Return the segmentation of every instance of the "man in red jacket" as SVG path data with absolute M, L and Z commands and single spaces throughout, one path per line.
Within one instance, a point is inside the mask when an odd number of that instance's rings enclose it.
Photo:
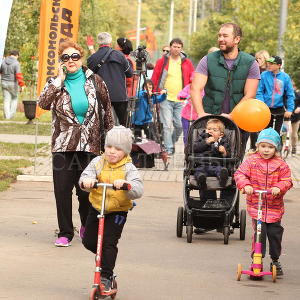
M 186 85 L 190 83 L 192 74 L 194 70 L 192 62 L 181 52 L 183 48 L 183 42 L 178 38 L 174 38 L 170 43 L 170 52 L 166 54 L 156 62 L 156 65 L 153 72 L 152 79 L 154 86 L 154 91 L 158 91 L 165 89 L 168 91 L 167 100 L 160 103 L 160 118 L 163 125 L 163 130 L 164 144 L 169 155 L 173 154 L 175 151 L 175 146 L 174 146 L 182 132 L 181 115 L 182 105 L 183 105 L 182 101 L 177 100 L 177 95 Z

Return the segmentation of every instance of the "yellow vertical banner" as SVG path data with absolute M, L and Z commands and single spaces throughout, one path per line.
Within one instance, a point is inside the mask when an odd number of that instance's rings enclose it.
M 57 75 L 57 71 L 59 59 L 58 54 L 59 44 L 62 39 L 69 38 L 77 42 L 78 34 L 81 0 L 41 0 L 39 35 L 39 57 L 38 72 L 37 95 L 39 95 L 47 81 L 52 77 Z M 36 116 L 38 119 L 44 111 L 37 105 Z

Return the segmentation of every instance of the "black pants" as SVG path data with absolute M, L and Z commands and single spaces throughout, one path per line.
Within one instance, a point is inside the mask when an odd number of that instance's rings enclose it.
M 128 102 L 126 101 L 121 101 L 119 102 L 111 102 L 112 106 L 114 109 L 119 121 L 120 125 L 124 125 L 122 126 L 126 127 L 127 113 L 127 108 Z
M 86 221 L 90 204 L 88 198 L 90 194 L 80 189 L 78 182 L 82 172 L 90 162 L 96 155 L 88 152 L 55 152 L 52 157 L 53 161 L 53 173 L 54 191 L 56 200 L 57 216 L 59 228 L 59 232 L 58 237 L 66 237 L 71 241 L 74 235 L 72 216 L 72 191 L 75 185 L 76 189 L 76 193 L 79 203 L 79 208 L 78 210 L 80 215 L 81 223 L 84 227 Z
M 143 129 L 146 136 L 147 139 L 150 139 L 150 136 L 149 123 L 145 123 L 147 124 L 139 125 L 134 125 L 134 136 L 137 137 L 142 137 L 142 131 Z
M 279 221 L 280 222 L 270 223 L 262 223 L 261 237 L 262 247 L 262 253 L 263 257 L 265 257 L 266 249 L 266 237 L 268 237 L 269 245 L 269 253 L 272 260 L 278 260 L 280 256 L 281 252 L 281 245 L 284 228 L 281 226 L 281 222 Z M 252 224 L 254 231 L 252 249 L 252 255 L 254 250 L 254 245 L 256 237 L 256 232 L 257 220 L 253 219 L 252 220 Z
M 271 119 L 267 127 L 267 128 L 272 127 L 270 128 L 274 128 L 275 132 L 276 130 L 279 135 L 280 133 L 280 131 L 283 123 L 284 117 L 284 115 L 273 115 L 272 113 L 271 118 Z M 273 126 L 273 124 L 275 120 L 275 124 Z
M 155 141 L 159 140 L 157 136 L 157 134 L 153 123 L 149 122 L 151 123 L 146 123 L 142 125 L 134 125 L 134 133 L 135 137 L 141 137 L 142 135 L 142 129 L 143 129 L 147 139 L 150 139 Z
M 113 271 L 115 266 L 118 250 L 117 245 L 122 233 L 127 217 L 127 212 L 114 212 L 105 215 L 103 243 L 102 256 L 101 269 L 102 267 L 102 277 L 108 278 L 113 275 Z M 89 212 L 86 225 L 85 233 L 82 242 L 85 247 L 92 252 L 96 254 L 97 247 L 98 233 L 98 227 L 99 221 L 97 217 L 99 212 L 91 206 Z
M 251 132 L 250 135 L 250 148 L 252 149 L 256 149 L 256 143 L 258 136 L 258 132 Z

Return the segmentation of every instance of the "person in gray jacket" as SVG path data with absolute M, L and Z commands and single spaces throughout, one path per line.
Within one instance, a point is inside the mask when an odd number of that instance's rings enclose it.
M 21 92 L 25 86 L 24 79 L 23 81 L 23 76 L 20 69 L 20 64 L 18 60 L 19 54 L 18 50 L 11 50 L 6 58 L 2 62 L 0 71 L 1 75 L 1 80 L 3 95 L 4 103 L 3 107 L 4 111 L 4 119 L 11 119 L 15 114 L 17 109 L 19 85 Z
M 97 217 L 101 208 L 103 188 L 93 188 L 95 182 L 100 182 L 113 184 L 117 190 L 109 190 L 106 194 L 105 219 L 105 223 L 103 241 L 103 248 L 101 264 L 101 280 L 105 287 L 104 293 L 109 293 L 111 289 L 113 273 L 118 251 L 117 245 L 127 218 L 127 213 L 133 206 L 132 200 L 142 197 L 143 191 L 143 184 L 137 169 L 133 164 L 129 154 L 132 147 L 133 136 L 131 130 L 122 126 L 116 126 L 107 132 L 105 143 L 105 150 L 104 154 L 93 159 L 82 173 L 79 182 L 79 186 L 86 191 L 90 192 L 89 196 L 89 200 L 91 204 L 82 241 L 84 247 L 96 254 L 98 233 L 98 223 L 99 221 Z M 122 187 L 124 183 L 130 184 L 131 190 L 118 190 Z

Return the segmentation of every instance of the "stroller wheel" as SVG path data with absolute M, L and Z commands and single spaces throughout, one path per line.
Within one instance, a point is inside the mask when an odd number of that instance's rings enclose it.
M 224 244 L 228 244 L 229 239 L 230 231 L 228 226 L 225 226 L 223 230 L 224 240 Z
M 240 240 L 245 240 L 246 228 L 246 210 L 244 209 L 242 209 L 240 215 Z
M 186 227 L 187 235 L 187 243 L 191 243 L 192 241 L 193 227 L 194 226 L 190 225 Z
M 176 233 L 178 238 L 182 237 L 183 225 L 183 207 L 178 207 L 177 218 L 177 228 Z

